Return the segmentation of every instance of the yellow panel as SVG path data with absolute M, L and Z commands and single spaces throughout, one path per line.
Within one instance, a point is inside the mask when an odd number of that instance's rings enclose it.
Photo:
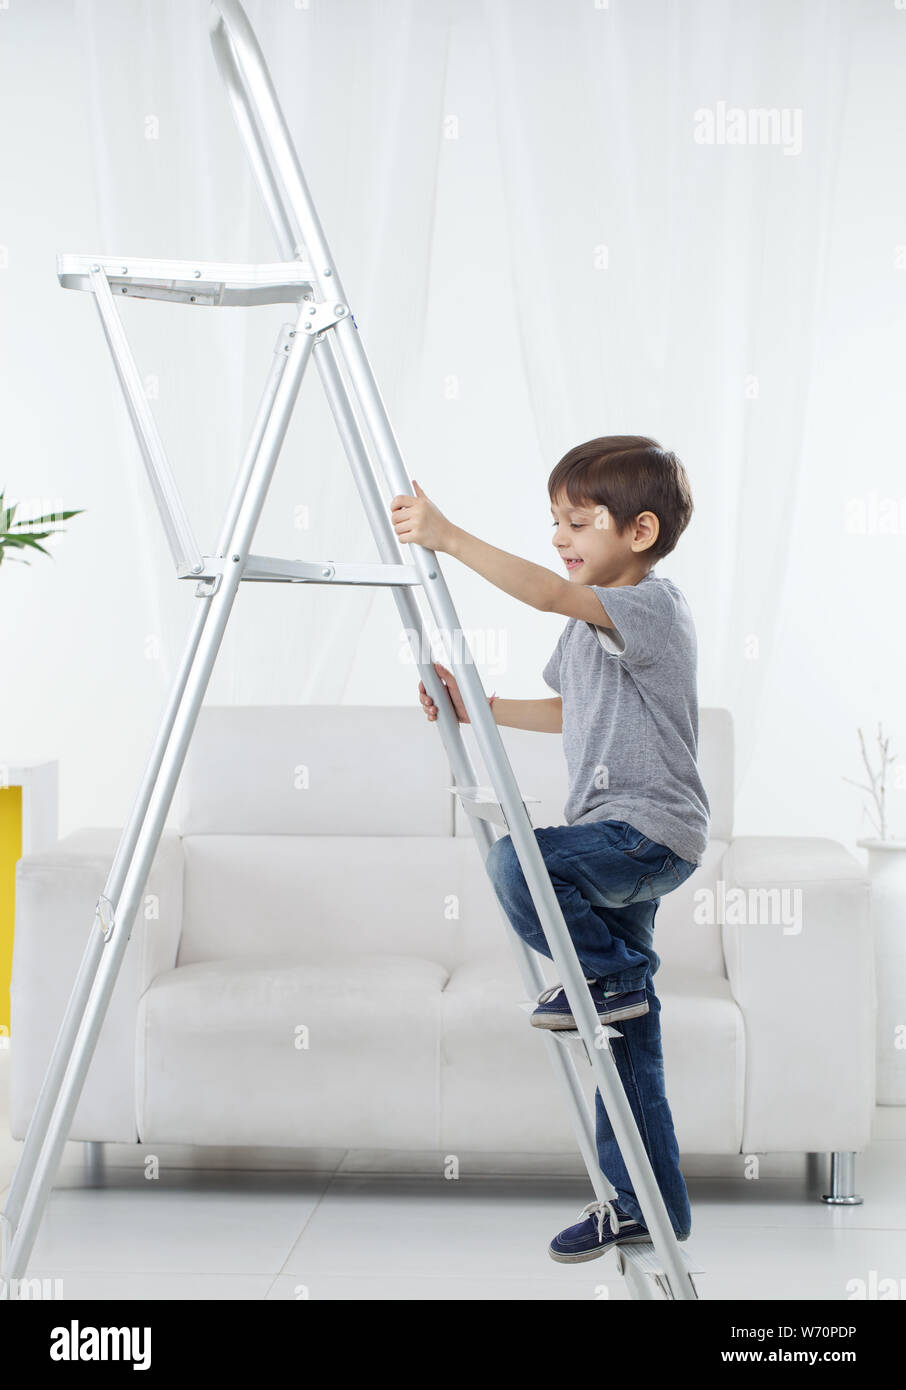
M 22 855 L 22 787 L 0 787 L 0 1036 L 9 1036 L 10 1014 L 9 987 L 12 961 L 15 893 L 15 865 Z

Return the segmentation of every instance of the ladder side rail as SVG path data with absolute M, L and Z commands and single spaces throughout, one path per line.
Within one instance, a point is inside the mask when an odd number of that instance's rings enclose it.
M 388 508 L 379 492 L 376 476 L 369 452 L 346 385 L 342 378 L 332 329 L 326 329 L 317 335 L 314 356 L 326 398 L 332 415 L 375 541 L 381 563 L 395 565 L 406 563 L 390 517 Z
M 212 0 L 209 13 L 209 32 L 215 58 L 230 97 L 247 155 L 266 199 L 282 256 L 308 259 L 323 297 L 346 303 L 346 298 L 257 38 L 238 0 Z M 400 563 L 402 559 L 397 540 L 379 493 L 367 450 L 360 446 L 349 452 L 347 414 L 355 437 L 361 434 L 345 387 L 340 380 L 337 361 L 331 374 L 321 373 L 329 399 L 332 390 L 334 413 L 383 562 Z M 444 688 L 431 663 L 422 663 L 418 652 L 420 674 L 439 711 L 442 737 L 449 734 L 444 715 Z M 422 626 L 419 610 L 409 595 L 418 632 Z M 458 722 L 450 708 L 450 721 L 458 734 Z M 346 405 L 338 412 L 335 406 L 341 399 Z M 320 349 L 314 357 L 321 364 Z M 454 781 L 463 782 L 453 772 Z
M 228 91 L 246 151 L 266 199 L 282 254 L 288 259 L 309 259 L 319 280 L 327 269 L 332 279 L 332 287 L 323 286 L 325 297 L 344 298 L 340 281 L 330 259 L 326 240 L 260 46 L 241 5 L 234 0 L 212 0 L 209 13 L 209 34 L 218 68 Z
M 328 403 L 382 561 L 385 565 L 402 563 L 401 547 L 379 488 L 362 430 L 340 370 L 332 329 L 317 337 L 315 357 Z M 476 776 L 448 693 L 431 661 L 424 659 L 431 646 L 423 615 L 412 590 L 395 586 L 393 595 L 413 652 L 416 669 L 437 707 L 439 730 L 447 756 L 452 779 L 460 785 L 469 785 Z M 537 994 L 546 986 L 539 968 Z
M 339 370 L 330 330 L 319 336 L 314 354 L 326 397 L 375 538 L 382 561 L 393 564 L 399 555 L 399 543 L 388 512 L 378 493 L 368 452 Z M 392 591 L 421 676 L 438 709 L 438 726 L 454 780 L 460 785 L 472 785 L 476 774 L 448 693 L 431 664 L 422 660 L 426 639 L 424 619 L 413 592 L 396 586 Z M 568 1098 L 568 1112 L 591 1183 L 599 1201 L 615 1195 L 615 1190 L 601 1171 L 597 1155 L 593 1116 L 584 1093 L 575 1060 L 548 1032 L 544 1039 L 555 1077 L 561 1079 Z M 497 905 L 506 934 L 514 950 L 524 990 L 528 998 L 536 998 L 547 986 L 539 956 L 516 933 L 498 900 Z M 491 845 L 498 836 L 487 821 L 469 819 L 484 864 Z
M 299 332 L 291 347 L 269 422 L 261 440 L 249 491 L 237 516 L 229 550 L 237 561 L 228 567 L 215 595 L 204 601 L 210 610 L 161 765 L 123 885 L 118 907 L 120 913 L 100 962 L 48 1129 L 10 1246 L 6 1278 L 19 1278 L 24 1274 L 107 1009 L 152 862 L 242 574 L 244 565 L 313 345 L 311 336 Z
M 612 1054 L 606 1029 L 600 1022 L 527 811 L 465 640 L 463 640 L 463 661 L 453 665 L 482 756 L 503 807 L 512 841 L 556 968 L 588 1054 L 600 1094 L 656 1250 L 662 1259 L 674 1298 L 693 1299 L 697 1297 Z M 435 586 L 431 593 L 439 606 L 438 622 L 449 621 L 453 611 L 444 587 Z
M 500 800 L 519 861 L 579 1031 L 587 1047 L 603 1101 L 650 1232 L 678 1298 L 695 1296 L 675 1235 L 609 1046 L 600 1046 L 600 1023 L 558 900 L 467 643 L 462 636 L 462 661 L 453 664 L 481 755 Z M 410 493 L 410 485 L 397 441 L 357 329 L 348 316 L 331 327 L 387 480 L 401 493 Z M 436 554 L 412 543 L 413 560 L 421 576 L 427 601 L 440 629 L 463 636 Z
M 235 479 L 214 553 L 218 557 L 225 556 L 249 487 L 263 439 L 274 408 L 274 404 L 288 360 L 288 353 L 283 351 L 284 338 L 288 334 L 291 342 L 297 333 L 292 324 L 284 323 L 281 327 L 274 349 L 272 360 L 247 443 L 243 458 Z
M 239 131 L 267 210 L 277 243 L 285 259 L 304 259 L 302 231 L 280 190 L 279 181 L 269 157 L 264 133 L 255 118 L 253 106 L 237 51 L 237 43 L 216 7 L 212 4 L 209 21 L 210 39 L 216 63 L 225 86 Z
M 561 1081 L 567 1101 L 567 1109 L 579 1150 L 584 1162 L 596 1198 L 601 1201 L 615 1199 L 616 1189 L 601 1169 L 597 1153 L 594 1113 L 586 1098 L 575 1059 L 561 1042 L 557 1041 L 550 1030 L 530 1029 L 534 1033 L 542 1032 L 547 1053 L 556 1081 Z M 516 933 L 495 894 L 495 899 L 506 936 L 513 948 L 526 996 L 534 999 L 547 986 L 538 954 Z M 499 836 L 487 821 L 471 818 L 469 822 L 484 862 L 492 844 Z M 457 722 L 457 736 L 462 743 L 462 735 Z M 466 760 L 470 763 L 468 750 L 463 743 Z M 446 694 L 446 703 L 452 704 Z
M 676 1298 L 696 1298 L 695 1293 L 638 1127 L 576 953 L 558 899 L 496 726 L 470 657 L 460 673 L 465 677 L 464 699 L 491 779 L 500 796 L 516 853 L 579 1032 L 584 1041 L 605 1108 L 653 1242 L 662 1259 Z M 447 597 L 435 588 L 434 597 Z M 469 705 L 470 696 L 474 703 L 474 714 Z
M 177 568 L 200 573 L 202 568 L 202 558 L 197 544 L 148 401 L 143 390 L 136 362 L 130 348 L 124 326 L 118 314 L 105 270 L 92 268 L 89 272 L 94 298 L 130 416 L 136 433 L 154 497 Z

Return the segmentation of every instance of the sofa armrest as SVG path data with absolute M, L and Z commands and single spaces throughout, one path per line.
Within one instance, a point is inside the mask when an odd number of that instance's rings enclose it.
M 10 1130 L 13 1138 L 23 1139 L 33 1112 L 62 1018 L 92 929 L 98 896 L 102 893 L 122 834 L 118 829 L 77 830 L 43 851 L 23 856 L 17 863 L 14 943 L 11 981 L 10 1076 Z M 181 928 L 183 892 L 183 849 L 178 833 L 164 831 L 155 854 L 69 1135 L 74 1140 L 134 1142 L 138 1139 L 135 1111 L 136 1014 L 141 996 L 157 975 L 175 966 Z
M 724 861 L 724 901 L 720 920 L 727 975 L 746 1029 L 746 1088 L 743 1151 L 858 1151 L 870 1142 L 875 1092 L 875 994 L 874 951 L 870 920 L 870 884 L 859 862 L 840 844 L 825 838 L 745 836 L 732 840 Z

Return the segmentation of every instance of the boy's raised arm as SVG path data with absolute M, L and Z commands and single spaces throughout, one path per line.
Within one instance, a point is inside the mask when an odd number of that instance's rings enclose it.
M 588 586 L 576 585 L 547 568 L 490 545 L 450 522 L 423 492 L 415 479 L 416 496 L 397 495 L 390 505 L 395 532 L 402 543 L 417 543 L 429 549 L 446 553 L 462 562 L 508 594 L 541 611 L 555 612 L 585 620 L 599 626 L 613 626 L 595 593 Z
M 549 569 L 490 545 L 458 527 L 452 527 L 446 545 L 447 553 L 477 572 L 484 578 L 508 594 L 541 611 L 549 611 L 558 583 L 567 583 Z

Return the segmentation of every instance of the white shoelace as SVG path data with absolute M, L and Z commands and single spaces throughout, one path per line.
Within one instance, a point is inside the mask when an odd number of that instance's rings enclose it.
M 537 998 L 536 1003 L 541 1004 L 548 1002 L 556 996 L 559 992 L 564 991 L 565 995 L 565 987 L 561 984 L 557 984 L 543 991 Z M 595 983 L 595 979 L 586 979 L 586 983 L 590 985 Z
M 603 1241 L 603 1228 L 605 1209 L 609 1214 L 609 1223 L 611 1231 L 614 1236 L 619 1235 L 620 1225 L 619 1218 L 612 1200 L 606 1201 L 595 1201 L 588 1204 L 579 1215 L 583 1217 L 590 1216 L 597 1211 L 598 1242 Z

